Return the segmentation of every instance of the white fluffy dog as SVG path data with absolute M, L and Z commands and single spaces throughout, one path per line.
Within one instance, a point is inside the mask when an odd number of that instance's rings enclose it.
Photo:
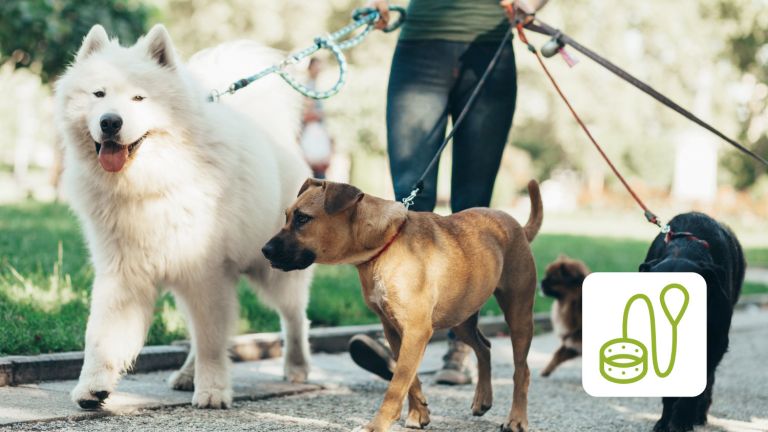
M 165 27 L 158 25 L 132 47 L 122 47 L 98 25 L 91 28 L 70 68 L 56 85 L 57 121 L 65 147 L 64 189 L 81 222 L 95 271 L 90 318 L 87 325 L 85 359 L 79 382 L 70 395 L 82 408 L 99 408 L 140 351 L 153 316 L 153 308 L 160 288 L 170 289 L 188 318 L 193 348 L 184 366 L 169 379 L 173 389 L 194 390 L 193 404 L 199 407 L 226 408 L 232 401 L 227 344 L 237 316 L 236 282 L 243 273 L 257 286 L 262 300 L 279 311 L 285 335 L 285 377 L 294 382 L 305 381 L 308 371 L 307 308 L 310 271 L 284 273 L 271 268 L 259 249 L 282 224 L 283 214 L 309 172 L 295 145 L 301 100 L 287 86 L 265 79 L 219 103 L 206 102 L 207 90 L 220 87 L 276 61 L 276 52 L 246 41 L 228 44 L 196 54 L 186 67 L 180 62 Z

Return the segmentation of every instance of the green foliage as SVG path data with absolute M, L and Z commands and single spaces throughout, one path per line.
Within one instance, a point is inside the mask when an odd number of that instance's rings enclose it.
M 741 128 L 742 141 L 746 141 L 747 146 L 760 155 L 768 156 L 768 127 L 766 123 L 766 110 L 768 110 L 768 96 L 764 90 L 768 76 L 768 13 L 768 9 L 760 2 L 747 3 L 736 0 L 718 0 L 710 9 L 710 13 L 722 21 L 725 28 L 732 28 L 727 32 L 728 46 L 724 53 L 741 72 L 753 82 L 754 90 L 750 100 L 744 101 Z M 734 151 L 730 151 L 721 159 L 721 164 L 730 175 L 733 185 L 738 189 L 745 189 L 755 184 L 760 176 L 768 172 L 766 167 L 743 155 Z
M 553 171 L 558 168 L 566 167 L 570 168 L 565 152 L 558 139 L 555 132 L 551 127 L 551 123 L 545 119 L 532 119 L 522 125 L 518 125 L 512 133 L 512 144 L 517 147 L 527 152 L 530 156 L 533 162 L 535 178 L 541 179 L 545 179 L 549 178 Z
M 0 4 L 0 59 L 9 58 L 16 67 L 30 67 L 39 73 L 44 83 L 56 78 L 71 60 L 91 26 L 98 23 L 104 26 L 110 35 L 119 37 L 123 42 L 132 42 L 146 30 L 147 24 L 152 14 L 152 10 L 135 0 L 86 0 L 76 1 L 54 0 L 3 0 Z
M 721 157 L 721 164 L 728 172 L 731 179 L 730 183 L 736 188 L 740 190 L 746 189 L 754 185 L 760 176 L 766 172 L 766 167 L 760 163 L 738 151 L 734 150 L 730 150 Z M 768 155 L 768 135 L 763 135 L 749 147 L 755 152 L 760 155 Z
M 313 326 L 334 326 L 373 323 L 380 322 L 375 314 L 366 306 L 362 296 L 362 291 L 359 281 L 357 270 L 351 266 L 318 266 L 312 286 L 308 314 Z
M 0 355 L 13 354 L 34 354 L 75 350 L 80 348 L 84 345 L 85 321 L 88 312 L 87 305 L 80 301 L 72 301 L 46 310 L 32 301 L 11 298 L 3 291 L 4 287 L 0 287 L 0 320 L 2 327 L 0 334 Z

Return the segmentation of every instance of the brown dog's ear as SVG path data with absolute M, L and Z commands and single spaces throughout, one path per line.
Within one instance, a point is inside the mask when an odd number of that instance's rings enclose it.
M 344 210 L 357 203 L 364 195 L 362 191 L 354 186 L 342 183 L 330 182 L 325 182 L 324 185 L 325 192 L 324 209 L 327 214 L 334 214 Z
M 301 187 L 297 195 L 297 197 L 302 195 L 309 187 L 314 186 L 322 186 L 323 182 L 320 180 L 311 177 L 306 179 L 304 183 Z
M 355 224 L 355 236 L 360 244 L 366 249 L 374 249 L 382 246 L 391 238 L 389 233 L 394 232 L 406 220 L 408 212 L 403 205 L 395 201 L 375 200 L 373 198 L 369 204 L 367 200 L 365 205 L 357 206 L 355 219 L 359 222 Z

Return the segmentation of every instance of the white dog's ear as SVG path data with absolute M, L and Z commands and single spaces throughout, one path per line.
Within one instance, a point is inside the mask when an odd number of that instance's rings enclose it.
M 151 58 L 155 60 L 160 66 L 172 68 L 175 67 L 176 63 L 175 50 L 169 34 L 166 28 L 161 24 L 157 24 L 149 31 L 145 37 L 145 42 L 147 51 Z
M 109 43 L 109 38 L 105 29 L 100 24 L 95 24 L 85 37 L 81 46 L 76 56 L 76 61 L 81 61 L 83 60 L 92 54 L 101 50 Z

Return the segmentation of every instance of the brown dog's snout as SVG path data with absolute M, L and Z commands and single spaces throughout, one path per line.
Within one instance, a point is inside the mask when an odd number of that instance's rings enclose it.
M 553 289 L 554 282 L 549 278 L 544 278 L 541 282 L 541 292 L 546 296 L 558 298 L 560 294 Z
M 279 248 L 276 243 L 280 242 L 279 238 L 274 237 L 264 245 L 261 250 L 263 254 L 268 260 L 272 260 L 276 255 Z
M 278 269 L 285 271 L 304 269 L 314 263 L 316 256 L 314 252 L 300 246 L 295 240 L 292 242 L 290 237 L 286 238 L 286 233 L 283 231 L 275 236 L 264 245 L 261 249 L 264 256 L 269 260 L 272 267 Z

